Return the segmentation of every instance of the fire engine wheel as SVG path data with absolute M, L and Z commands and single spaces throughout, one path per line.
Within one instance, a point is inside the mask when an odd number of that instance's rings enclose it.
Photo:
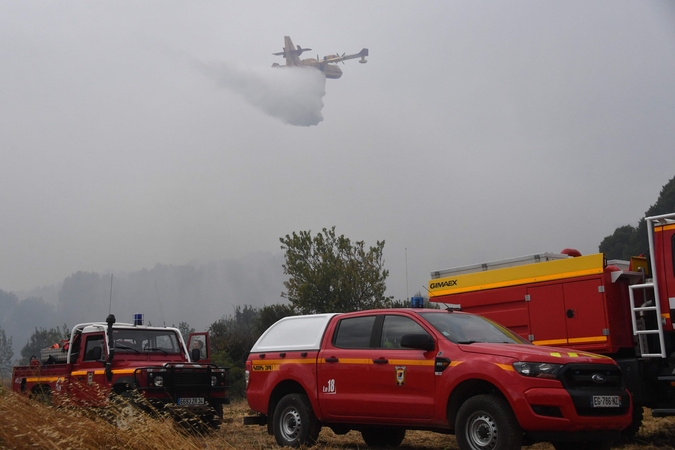
M 362 438 L 369 447 L 398 447 L 405 437 L 406 430 L 402 428 L 372 428 L 361 430 Z
M 215 403 L 211 406 L 214 413 L 207 415 L 206 420 L 207 423 L 212 430 L 218 430 L 222 424 L 223 418 L 223 405 L 220 403 Z
M 277 443 L 281 446 L 298 447 L 302 445 L 309 446 L 313 445 L 317 440 L 321 427 L 320 423 L 314 414 L 309 400 L 306 395 L 293 393 L 285 396 L 280 400 L 274 411 L 274 416 L 273 420 L 274 428 L 274 435 Z
M 458 410 L 455 426 L 455 432 L 458 445 L 461 450 L 511 450 L 520 449 L 522 444 L 522 431 L 507 401 L 503 398 L 491 395 L 477 395 L 466 400 Z

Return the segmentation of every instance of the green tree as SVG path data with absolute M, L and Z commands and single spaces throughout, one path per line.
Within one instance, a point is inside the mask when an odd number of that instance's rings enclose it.
M 178 328 L 182 336 L 183 340 L 187 343 L 188 338 L 191 333 L 195 332 L 195 329 L 190 327 L 188 323 L 184 322 L 180 322 L 177 328 Z
M 284 304 L 273 304 L 275 305 L 266 306 L 259 310 L 258 319 L 256 325 L 256 339 L 273 324 L 284 317 L 295 315 L 295 311 L 292 306 Z
M 258 320 L 259 312 L 254 308 L 247 305 L 243 307 L 236 305 L 234 314 L 222 318 L 212 324 L 209 329 L 211 345 L 214 354 L 223 353 L 231 360 L 233 364 L 243 367 L 247 358 L 251 348 L 259 336 L 256 325 Z
M 599 246 L 599 251 L 604 253 L 608 259 L 618 259 L 629 260 L 631 256 L 643 254 L 647 255 L 649 251 L 647 223 L 643 217 L 635 228 L 629 224 L 616 229 L 613 234 L 604 238 Z M 675 212 L 675 177 L 673 177 L 662 189 L 656 203 L 649 208 L 645 213 L 645 217 L 653 216 Z
M 284 273 L 290 276 L 284 284 L 287 290 L 282 296 L 289 299 L 294 308 L 303 314 L 331 312 L 345 312 L 383 307 L 392 299 L 385 296 L 387 272 L 382 256 L 385 241 L 377 241 L 377 245 L 366 250 L 363 241 L 352 242 L 343 235 L 337 237 L 334 226 L 330 229 L 324 229 L 313 237 L 310 231 L 303 231 L 280 238 L 281 248 L 286 251 L 285 256 Z
M 12 347 L 12 337 L 7 338 L 4 330 L 0 327 L 0 380 L 8 379 L 11 374 L 13 365 L 12 360 L 14 353 Z
M 63 328 L 58 328 L 58 327 L 50 329 L 42 328 L 35 328 L 35 332 L 30 336 L 29 341 L 21 350 L 22 359 L 20 361 L 21 364 L 28 364 L 31 356 L 35 356 L 40 359 L 41 350 L 54 344 L 63 339 L 69 339 L 70 331 L 64 323 Z
M 229 367 L 227 382 L 230 386 L 229 395 L 234 398 L 243 397 L 245 392 L 245 386 L 244 371 L 245 363 L 251 348 L 259 336 L 256 329 L 259 311 L 249 306 L 236 306 L 234 315 L 225 316 L 212 324 L 209 328 L 212 362 L 219 366 Z

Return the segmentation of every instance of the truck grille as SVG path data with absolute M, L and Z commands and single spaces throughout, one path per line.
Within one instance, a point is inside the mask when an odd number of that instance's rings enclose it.
M 561 376 L 561 381 L 566 389 L 591 389 L 594 391 L 600 391 L 608 389 L 623 389 L 623 384 L 622 375 L 619 367 L 611 365 L 576 365 L 572 364 L 564 367 Z
M 625 389 L 621 371 L 618 366 L 606 364 L 570 364 L 564 366 L 560 374 L 560 380 L 570 395 L 579 416 L 617 416 L 624 415 L 630 405 L 630 397 Z M 593 407 L 593 396 L 610 396 L 620 398 L 620 407 Z
M 205 371 L 183 371 L 179 372 L 170 373 L 169 379 L 167 381 L 176 387 L 199 386 L 210 386 L 210 374 Z

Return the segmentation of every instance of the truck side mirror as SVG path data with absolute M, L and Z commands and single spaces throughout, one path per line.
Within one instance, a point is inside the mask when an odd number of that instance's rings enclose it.
M 435 343 L 433 339 L 430 335 L 426 334 L 406 334 L 402 336 L 400 345 L 405 348 L 409 348 L 418 349 L 426 351 L 432 351 L 435 347 Z
M 191 360 L 193 361 L 197 361 L 201 359 L 201 352 L 199 348 L 195 348 L 191 349 Z

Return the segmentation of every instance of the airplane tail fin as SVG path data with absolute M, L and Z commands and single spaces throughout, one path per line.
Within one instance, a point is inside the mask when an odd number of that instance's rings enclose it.
M 301 64 L 299 56 L 299 51 L 295 47 L 290 37 L 286 35 L 284 39 L 285 43 L 284 50 L 284 54 L 288 66 L 296 66 Z

